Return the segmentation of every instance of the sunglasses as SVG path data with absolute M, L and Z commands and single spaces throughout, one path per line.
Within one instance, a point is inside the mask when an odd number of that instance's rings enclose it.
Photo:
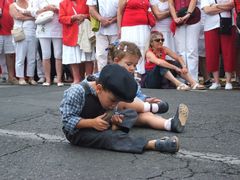
M 159 42 L 161 42 L 159 41 L 164 42 L 165 39 L 163 38 L 157 38 L 159 39 L 155 39 L 152 41 Z

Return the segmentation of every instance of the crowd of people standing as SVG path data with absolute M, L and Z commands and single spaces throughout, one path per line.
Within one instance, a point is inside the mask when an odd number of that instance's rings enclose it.
M 125 41 L 135 43 L 141 52 L 141 56 L 136 66 L 135 77 L 140 80 L 143 87 L 156 88 L 166 88 L 166 82 L 175 86 L 180 90 L 199 89 L 205 89 L 204 85 L 210 89 L 221 89 L 219 65 L 222 58 L 226 81 L 225 86 L 226 91 L 232 89 L 232 78 L 237 77 L 239 84 L 240 70 L 239 49 L 240 39 L 235 16 L 237 12 L 238 1 L 228 0 L 124 0 L 8 0 L 2 0 L 0 4 L 0 55 L 2 78 L 6 78 L 9 83 L 23 85 L 36 85 L 40 83 L 44 86 L 49 86 L 53 84 L 51 62 L 54 58 L 56 76 L 55 81 L 58 86 L 63 86 L 65 80 L 63 75 L 66 69 L 70 69 L 70 75 L 73 84 L 78 84 L 88 75 L 99 71 L 109 63 L 108 50 L 109 46 L 118 42 Z M 36 18 L 45 12 L 53 12 L 53 18 L 48 22 L 41 24 L 36 23 Z M 221 22 L 223 18 L 232 20 L 229 34 L 220 33 Z M 11 29 L 22 29 L 26 38 L 20 41 L 14 41 Z M 100 29 L 96 32 L 91 31 L 90 15 L 94 17 L 100 22 Z M 152 26 L 149 13 L 155 17 L 156 23 Z M 199 73 L 203 78 L 203 86 L 199 82 Z M 3 76 L 6 71 L 7 77 Z M 37 79 L 35 74 L 37 69 Z

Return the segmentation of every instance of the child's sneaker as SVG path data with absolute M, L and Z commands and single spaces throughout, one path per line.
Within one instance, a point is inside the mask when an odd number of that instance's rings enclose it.
M 233 88 L 232 84 L 230 83 L 226 83 L 225 88 L 225 90 L 232 90 Z
M 179 139 L 175 136 L 171 137 L 164 137 L 160 139 L 157 139 L 155 145 L 155 150 L 162 152 L 171 153 L 175 153 L 179 151 Z
M 211 90 L 221 89 L 221 85 L 218 83 L 212 83 L 212 85 L 208 88 Z
M 183 132 L 185 127 L 186 122 L 188 118 L 189 111 L 187 106 L 184 104 L 180 104 L 174 117 L 172 118 L 171 123 L 171 131 L 179 133 Z

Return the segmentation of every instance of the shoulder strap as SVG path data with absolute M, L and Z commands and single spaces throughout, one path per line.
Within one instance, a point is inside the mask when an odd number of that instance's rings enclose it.
M 230 10 L 231 18 L 232 16 L 232 11 Z M 222 18 L 221 15 L 221 13 L 219 13 L 219 17 Z M 217 0 L 215 0 L 216 5 L 217 4 Z
M 91 94 L 91 91 L 89 86 L 87 82 L 82 82 L 79 84 L 81 84 L 85 91 L 85 93 L 86 95 Z

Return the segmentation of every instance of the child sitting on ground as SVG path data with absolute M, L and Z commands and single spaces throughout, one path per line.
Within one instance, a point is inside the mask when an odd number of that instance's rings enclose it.
M 168 105 L 167 103 L 156 98 L 152 98 L 153 103 L 145 102 L 144 101 L 148 97 L 142 93 L 140 85 L 138 87 L 137 96 L 132 103 L 128 103 L 122 102 L 119 103 L 118 107 L 122 109 L 135 109 L 138 113 L 138 117 L 136 125 L 146 125 L 151 127 L 151 128 L 170 131 L 175 132 L 179 132 L 177 133 L 183 132 L 186 122 L 188 118 L 188 109 L 186 105 L 180 104 L 174 117 L 166 119 L 158 115 L 154 114 L 154 112 L 159 111 L 166 112 L 168 109 Z M 125 68 L 133 76 L 135 69 L 139 59 L 140 59 L 141 55 L 139 48 L 133 43 L 127 42 L 120 42 L 119 44 L 111 45 L 109 48 L 110 57 L 112 57 L 112 61 L 117 64 Z M 94 74 L 95 78 L 98 78 L 99 74 Z
M 135 123 L 137 119 L 137 115 L 136 111 L 129 109 L 122 110 L 118 108 L 117 109 L 119 102 L 126 102 L 131 103 L 135 98 L 137 90 L 137 83 L 131 74 L 126 69 L 116 64 L 108 65 L 103 68 L 97 80 L 89 82 L 85 81 L 79 84 L 74 85 L 65 91 L 63 99 L 61 103 L 60 108 L 63 120 L 63 131 L 66 137 L 72 144 L 80 146 L 105 149 L 124 152 L 139 153 L 143 153 L 144 150 L 154 150 L 162 152 L 174 153 L 179 150 L 179 142 L 177 136 L 148 140 L 143 137 L 138 137 L 134 138 L 129 135 L 129 131 Z M 116 112 L 112 117 L 110 122 L 104 120 L 106 110 L 113 110 Z M 114 131 L 110 128 L 112 124 L 118 126 L 118 129 Z

